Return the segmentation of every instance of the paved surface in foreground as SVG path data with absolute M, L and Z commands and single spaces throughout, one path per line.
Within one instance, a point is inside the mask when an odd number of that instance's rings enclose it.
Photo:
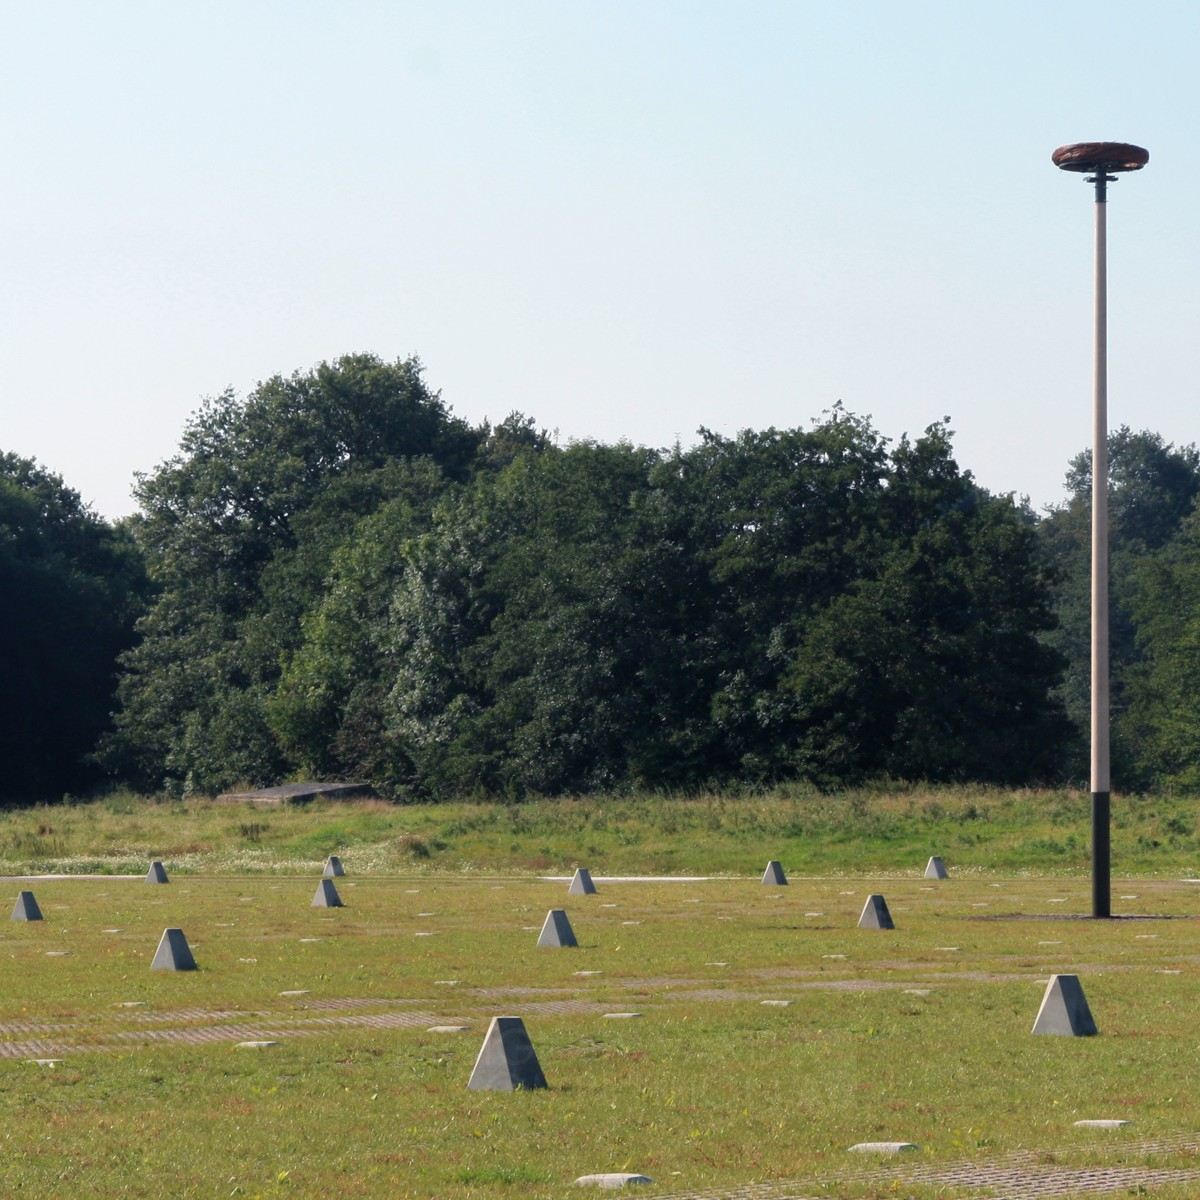
M 971 1163 L 924 1165 L 896 1159 L 888 1168 L 838 1174 L 830 1189 L 838 1183 L 919 1185 L 979 1193 L 1001 1200 L 1042 1200 L 1086 1194 L 1112 1194 L 1153 1195 L 1155 1187 L 1200 1183 L 1200 1169 L 1175 1169 L 1122 1166 L 1111 1167 L 1061 1168 L 1039 1163 L 1036 1151 L 1004 1156 L 989 1165 Z M 810 1182 L 778 1181 L 729 1190 L 656 1193 L 656 1200 L 827 1200 L 831 1191 Z M 1200 1139 L 1191 1136 L 1174 1139 L 1121 1143 L 1122 1151 L 1132 1156 L 1200 1149 Z

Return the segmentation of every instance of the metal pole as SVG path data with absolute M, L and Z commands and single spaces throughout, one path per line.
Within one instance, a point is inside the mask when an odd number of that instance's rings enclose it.
M 1106 172 L 1102 167 L 1095 176 L 1095 296 L 1092 521 L 1091 617 L 1091 770 L 1090 774 L 1092 833 L 1092 918 L 1111 918 L 1110 855 L 1110 710 L 1109 687 L 1109 567 L 1107 439 Z
M 1108 517 L 1106 266 L 1106 185 L 1121 173 L 1140 170 L 1149 162 L 1149 152 L 1140 146 L 1116 142 L 1084 142 L 1058 147 L 1050 157 L 1061 170 L 1083 173 L 1094 172 L 1087 180 L 1095 184 L 1095 319 L 1092 490 L 1091 655 L 1091 775 L 1093 918 L 1111 918 L 1110 846 L 1109 546 Z

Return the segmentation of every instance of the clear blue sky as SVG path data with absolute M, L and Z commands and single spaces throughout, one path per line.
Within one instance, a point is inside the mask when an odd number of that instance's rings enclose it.
M 462 418 L 500 420 L 516 408 L 566 438 L 690 445 L 700 425 L 722 432 L 806 424 L 839 399 L 892 438 L 950 416 L 960 463 L 991 488 L 1056 502 L 1068 459 L 1091 440 L 1091 188 L 1049 163 L 1055 146 L 1078 140 L 1130 140 L 1151 150 L 1150 167 L 1110 188 L 1110 422 L 1157 430 L 1173 442 L 1197 441 L 1200 166 L 1197 137 L 1200 4 L 1188 2 L 748 2 L 692 0 L 152 0 L 0 0 L 0 449 L 37 457 L 109 517 L 132 511 L 131 476 L 168 458 L 201 398 L 354 351 L 422 358 L 429 382 Z

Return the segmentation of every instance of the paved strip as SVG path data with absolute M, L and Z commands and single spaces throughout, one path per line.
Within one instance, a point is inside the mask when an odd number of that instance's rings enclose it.
M 28 1022 L 6 1024 L 0 1033 L 47 1034 L 51 1036 L 0 1041 L 0 1060 L 106 1051 L 122 1046 L 174 1044 L 193 1045 L 252 1040 L 275 1040 L 333 1032 L 340 1029 L 381 1029 L 423 1028 L 452 1022 L 451 1017 L 411 1005 L 429 1001 L 370 1001 L 307 1003 L 289 1012 L 236 1012 L 190 1009 L 164 1013 L 125 1012 L 101 1019 L 138 1028 L 108 1029 L 97 1027 L 98 1021 L 48 1025 Z M 603 1014 L 611 1009 L 612 1004 L 577 1000 L 551 1000 L 504 1005 L 515 1015 Z M 404 1011 L 362 1012 L 364 1008 L 397 1007 Z M 461 1021 L 461 1012 L 452 1020 Z
M 266 1022 L 254 1020 L 170 1028 L 146 1028 L 96 1031 L 85 1041 L 76 1041 L 69 1038 L 39 1039 L 0 1042 L 0 1059 L 46 1057 L 106 1051 L 121 1047 L 173 1044 L 194 1045 L 252 1040 L 275 1040 L 320 1034 L 350 1028 L 396 1029 L 403 1028 L 426 1028 L 433 1024 L 444 1023 L 445 1019 L 425 1010 L 403 1012 L 346 1014 L 330 1016 L 288 1016 L 281 1014 L 253 1013 L 244 1016 L 267 1018 Z M 146 1020 L 170 1021 L 171 1014 L 147 1014 Z M 82 1032 L 80 1026 L 62 1028 Z
M 986 1164 L 962 1163 L 924 1166 L 894 1161 L 887 1168 L 849 1172 L 821 1182 L 792 1180 L 764 1182 L 722 1190 L 685 1191 L 657 1194 L 657 1200 L 827 1200 L 829 1187 L 841 1183 L 885 1185 L 893 1195 L 896 1183 L 930 1185 L 965 1193 L 984 1191 L 995 1200 L 1047 1200 L 1082 1195 L 1122 1194 L 1149 1195 L 1155 1187 L 1192 1184 L 1200 1181 L 1200 1168 L 1175 1169 L 1128 1166 L 1076 1168 L 1061 1168 L 1038 1165 L 1036 1150 L 1004 1155 L 998 1162 Z M 1120 1143 L 1120 1153 L 1125 1156 L 1200 1150 L 1200 1140 L 1191 1134 L 1172 1138 Z

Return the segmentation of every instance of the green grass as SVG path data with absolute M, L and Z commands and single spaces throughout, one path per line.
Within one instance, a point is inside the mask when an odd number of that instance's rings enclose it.
M 1163 919 L 1099 922 L 1074 919 L 1091 906 L 1086 856 L 1087 798 L 1068 793 L 906 791 L 829 796 L 592 799 L 505 806 L 319 805 L 273 810 L 125 798 L 0 814 L 0 872 L 51 870 L 144 874 L 149 857 L 164 857 L 174 880 L 167 888 L 119 878 L 10 881 L 5 906 L 32 885 L 47 920 L 0 925 L 0 1195 L 115 1196 L 563 1197 L 578 1174 L 635 1169 L 658 1181 L 651 1193 L 733 1190 L 756 1181 L 799 1180 L 792 1196 L 965 1196 L 889 1178 L 882 1166 L 845 1152 L 857 1140 L 913 1140 L 922 1166 L 1004 1162 L 1024 1152 L 1046 1165 L 1198 1166 L 1190 1139 L 1200 1119 L 1193 1003 L 1200 970 L 1200 885 L 1193 884 L 1194 818 L 1181 800 L 1119 798 L 1114 805 L 1114 912 Z M 551 1087 L 531 1094 L 470 1093 L 465 1086 L 490 1016 L 522 1014 Z M 1048 975 L 1078 973 L 1102 1032 L 1093 1039 L 1035 1038 L 1029 1034 Z M 568 898 L 564 884 L 538 878 L 579 863 L 600 875 L 665 871 L 717 876 L 706 881 L 602 884 L 598 896 Z M 184 927 L 201 969 L 191 974 L 148 970 L 162 928 Z M 321 859 L 333 851 L 344 858 L 343 910 L 311 909 Z M 567 909 L 581 947 L 539 951 L 535 935 L 550 907 Z M 899 928 L 883 934 L 854 928 L 867 893 L 884 892 Z M 1127 1117 L 1129 1129 L 1102 1137 L 1073 1128 L 1080 1117 Z M 766 889 L 756 881 L 768 857 L 782 860 L 792 884 Z M 919 877 L 930 852 L 944 855 L 953 878 L 935 884 Z M 265 1035 L 281 1045 L 263 1052 L 234 1049 L 236 1042 Z M 1180 1139 L 1184 1148 L 1144 1151 L 1148 1139 Z M 468 1033 L 430 1033 L 430 1025 L 469 1023 Z M 606 1020 L 605 1012 L 641 1011 L 640 1020 Z M 1154 1185 L 1156 1197 L 1191 1194 Z
M 1173 919 L 1092 923 L 1069 918 L 1087 907 L 1086 880 L 967 876 L 935 884 L 910 876 L 804 879 L 769 889 L 752 880 L 607 885 L 594 897 L 566 897 L 564 884 L 525 879 L 355 876 L 339 881 L 346 909 L 310 909 L 315 878 L 180 876 L 166 888 L 125 880 L 43 880 L 34 886 L 47 920 L 0 929 L 0 1082 L 5 1114 L 0 1193 L 43 1196 L 277 1195 L 559 1197 L 578 1174 L 633 1169 L 654 1177 L 657 1192 L 740 1187 L 754 1181 L 800 1179 L 807 1195 L 891 1195 L 845 1147 L 860 1140 L 914 1140 L 922 1163 L 995 1162 L 1025 1150 L 1065 1167 L 1118 1162 L 1194 1167 L 1190 1152 L 1141 1154 L 1137 1141 L 1191 1135 L 1199 1119 L 1193 1000 L 1200 964 L 1200 885 L 1149 879 L 1119 886 L 1121 909 Z M 490 1015 L 522 1014 L 551 1086 L 545 1093 L 470 1093 L 465 1086 Z M 1079 973 L 1102 1033 L 1095 1039 L 1035 1038 L 1028 1033 L 1051 972 Z M 201 965 L 195 974 L 148 970 L 162 928 L 182 925 Z M 538 950 L 535 931 L 550 907 L 566 907 L 581 943 L 577 950 Z M 883 934 L 854 928 L 867 892 L 885 893 L 899 928 Z M 1131 1118 L 1129 1131 L 1100 1138 L 1073 1128 L 1076 1118 Z M 236 1041 L 264 1033 L 282 1044 L 263 1053 L 233 1049 Z M 428 1026 L 462 1022 L 469 1033 L 433 1034 Z M 642 1011 L 641 1020 L 605 1020 L 606 1011 Z M 155 1040 L 183 1030 L 202 1044 Z M 61 1067 L 34 1067 L 32 1057 L 63 1057 Z M 1045 914 L 1042 920 L 991 919 L 1015 913 Z
M 789 871 L 804 874 L 907 871 L 937 852 L 959 871 L 1072 875 L 1090 870 L 1089 797 L 1079 792 L 912 788 L 825 794 L 793 790 L 740 797 L 604 796 L 520 803 L 391 806 L 380 802 L 315 803 L 272 810 L 199 801 L 155 803 L 126 795 L 85 803 L 0 812 L 0 874 L 26 870 L 118 873 L 144 871 L 148 857 L 161 857 L 176 873 L 308 873 L 331 852 L 352 856 L 361 871 L 532 874 L 566 870 L 578 863 L 609 873 L 745 874 L 760 870 L 767 857 L 779 858 Z M 1187 798 L 1115 796 L 1113 803 L 1113 871 L 1141 876 L 1180 874 L 1200 858 L 1195 807 Z

